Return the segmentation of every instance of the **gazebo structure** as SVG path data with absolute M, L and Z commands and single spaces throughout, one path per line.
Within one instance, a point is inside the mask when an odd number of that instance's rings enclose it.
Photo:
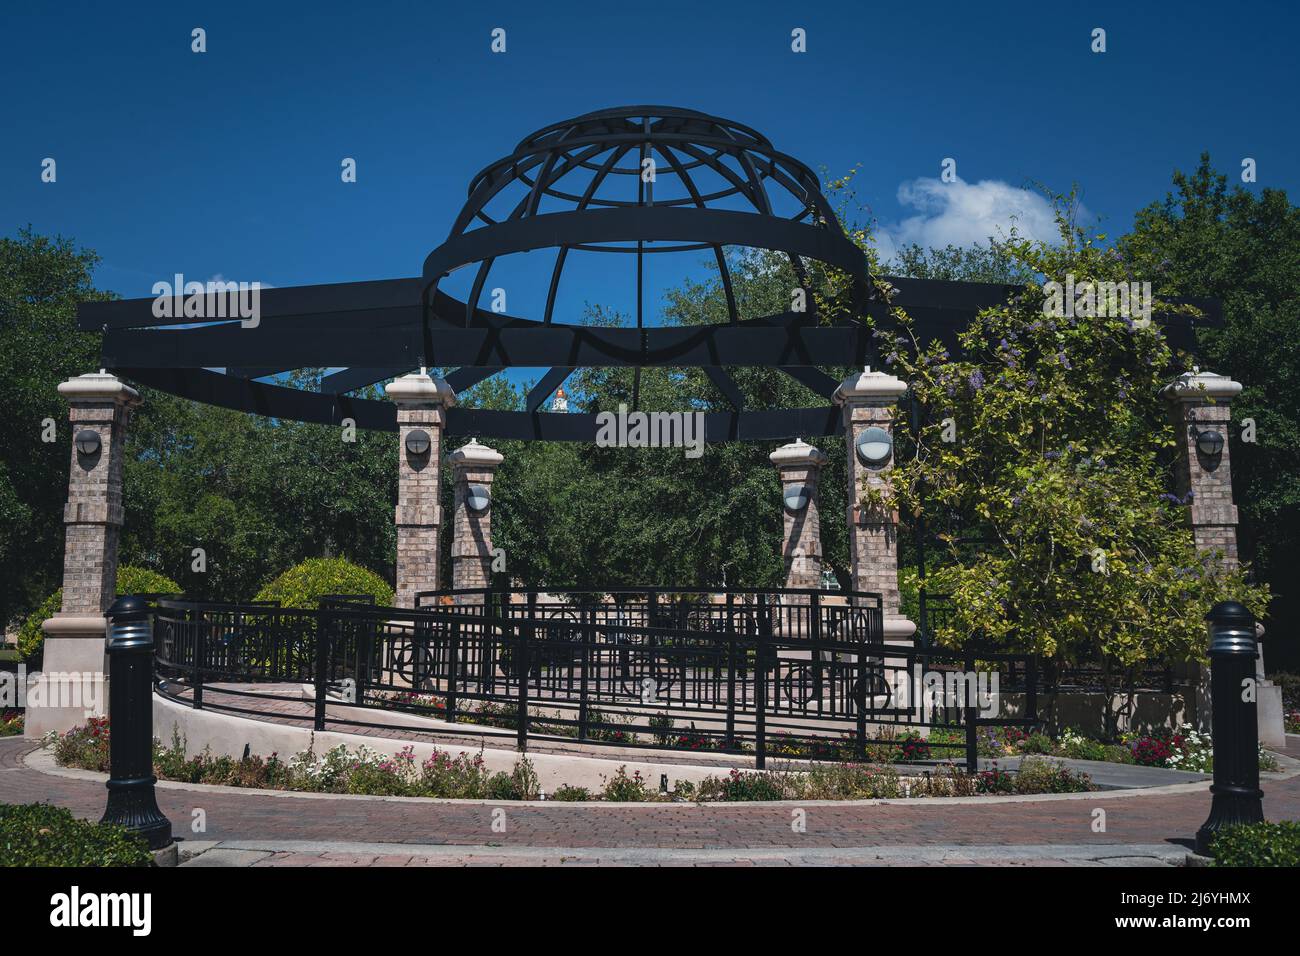
M 682 108 L 638 106 L 599 111 L 543 128 L 475 176 L 446 240 L 428 255 L 419 275 L 407 278 L 262 290 L 255 323 L 228 317 L 226 291 L 195 284 L 174 291 L 177 308 L 159 310 L 157 297 L 81 304 L 79 327 L 102 332 L 102 371 L 63 384 L 74 424 L 62 612 L 47 623 L 47 670 L 103 670 L 103 614 L 114 594 L 124 432 L 138 395 L 124 379 L 211 404 L 277 418 L 399 432 L 396 605 L 416 611 L 422 594 L 441 588 L 440 538 L 451 526 L 451 586 L 461 591 L 486 588 L 491 554 L 491 483 L 502 455 L 476 439 L 596 440 L 595 413 L 546 411 L 545 403 L 578 367 L 644 367 L 700 368 L 732 407 L 704 414 L 704 441 L 790 440 L 773 454 L 785 504 L 784 551 L 788 588 L 816 591 L 822 570 L 816 483 L 826 456 L 803 439 L 845 434 L 850 488 L 887 487 L 897 405 L 908 384 L 880 371 L 867 317 L 888 320 L 891 306 L 879 290 L 886 281 L 925 337 L 952 341 L 979 310 L 1005 302 L 1017 286 L 869 276 L 862 252 L 845 236 L 812 170 L 745 125 Z M 645 256 L 692 250 L 715 257 L 727 305 L 725 322 L 690 327 L 646 325 L 642 283 Z M 860 510 L 851 492 L 848 508 L 854 594 L 870 595 L 879 612 L 879 637 L 905 649 L 915 628 L 898 606 L 896 516 Z M 578 252 L 633 257 L 637 275 L 635 327 L 586 327 L 556 308 L 567 265 Z M 741 316 L 723 248 L 734 244 L 787 255 L 797 282 L 789 310 L 766 316 Z M 549 249 L 555 259 L 541 315 L 517 316 L 482 307 L 494 265 L 513 254 Z M 1228 486 L 1227 455 L 1211 469 L 1192 441 L 1183 445 L 1182 483 L 1198 492 L 1191 520 L 1206 543 L 1230 544 L 1236 522 L 1230 499 L 1199 492 Z M 776 367 L 826 400 L 820 406 L 749 410 L 727 369 L 748 366 Z M 511 367 L 549 367 L 518 412 L 459 407 L 456 394 Z M 852 315 L 819 316 L 809 274 L 811 268 L 840 270 L 849 284 Z M 1208 391 L 1173 390 L 1180 420 L 1195 420 L 1215 397 L 1220 411 L 1239 385 L 1207 374 Z M 456 471 L 454 516 L 441 515 L 438 492 L 444 458 Z M 282 378 L 287 371 L 328 367 L 317 392 L 292 387 Z M 463 302 L 442 289 L 449 274 L 462 268 L 474 270 L 471 290 Z M 53 711 L 28 719 L 31 733 L 72 726 L 74 714 Z M 1190 342 L 1191 322 L 1177 316 L 1161 318 L 1172 338 Z M 840 382 L 821 369 L 847 366 L 866 369 Z M 385 382 L 387 401 L 352 393 Z M 815 612 L 801 624 L 810 634 L 825 623 Z M 444 379 L 427 374 L 430 368 L 454 368 Z M 450 439 L 475 438 L 448 453 Z

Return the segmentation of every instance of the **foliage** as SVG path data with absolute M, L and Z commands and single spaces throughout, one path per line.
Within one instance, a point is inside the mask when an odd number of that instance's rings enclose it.
M 1026 757 L 1020 763 L 1014 781 L 1015 792 L 1023 794 L 1061 793 L 1084 792 L 1096 789 L 1092 784 L 1090 776 L 1086 773 L 1075 771 L 1057 762 L 1036 757 Z
M 1233 484 L 1239 512 L 1242 551 L 1252 555 L 1257 576 L 1276 585 L 1270 612 L 1276 634 L 1292 633 L 1300 616 L 1300 595 L 1284 585 L 1300 558 L 1300 405 L 1295 398 L 1300 387 L 1300 352 L 1293 345 L 1300 337 L 1300 211 L 1281 189 L 1227 188 L 1227 177 L 1216 171 L 1204 153 L 1193 173 L 1174 172 L 1172 191 L 1136 214 L 1133 230 L 1117 246 L 1135 274 L 1154 283 L 1157 294 L 1212 297 L 1222 302 L 1224 327 L 1198 334 L 1198 350 L 1207 366 L 1244 384 L 1244 391 L 1231 403 L 1235 426 L 1229 433 Z M 1300 662 L 1294 649 L 1279 641 L 1270 665 Z M 1243 440 L 1246 419 L 1255 421 L 1255 441 Z
M 392 590 L 383 579 L 373 572 L 340 558 L 310 558 L 287 570 L 265 585 L 256 596 L 256 601 L 275 601 L 285 608 L 314 608 L 320 597 L 333 594 L 356 595 L 371 595 L 380 607 L 391 607 L 394 595 Z
M 608 778 L 602 777 L 604 781 L 602 796 L 604 800 L 614 802 L 643 802 L 653 798 L 654 793 L 647 785 L 639 769 L 628 775 L 625 765 L 619 767 L 613 776 Z
M 1195 658 L 1203 649 L 1203 615 L 1215 601 L 1233 597 L 1261 613 L 1267 604 L 1267 588 L 1247 584 L 1244 571 L 1227 566 L 1218 555 L 1198 556 L 1179 501 L 1173 500 L 1168 455 L 1174 441 L 1159 392 L 1179 367 L 1159 328 L 1126 316 L 1056 317 L 1046 313 L 1044 289 L 1033 285 L 1008 305 L 983 311 L 960 336 L 957 356 L 939 342 L 923 342 L 909 315 L 896 307 L 897 329 L 874 333 L 885 341 L 886 366 L 908 382 L 930 416 L 916 438 L 915 455 L 903 455 L 889 474 L 894 506 L 906 515 L 923 516 L 948 547 L 944 566 L 930 576 L 926 586 L 953 595 L 950 618 L 937 634 L 940 643 L 958 647 L 975 635 L 993 644 L 1070 661 L 1100 661 L 1108 683 L 1145 661 Z M 1065 283 L 1128 282 L 1124 263 L 1071 223 L 1064 208 L 1058 214 L 1060 245 L 1015 240 L 1006 250 L 1031 273 Z M 859 498 L 863 507 L 883 507 L 881 493 L 865 490 Z M 989 542 L 972 549 L 971 537 Z
M 54 867 L 149 866 L 153 861 L 145 839 L 116 824 L 95 823 L 75 818 L 68 809 L 42 803 L 19 805 L 0 804 L 0 867 Z
M 0 420 L 0 626 L 6 626 L 58 584 L 61 570 L 63 519 L 71 439 L 67 405 L 57 391 L 57 385 L 70 377 L 95 370 L 98 360 L 98 335 L 77 331 L 74 318 L 76 302 L 109 297 L 94 288 L 91 275 L 99 257 L 63 238 L 38 236 L 27 227 L 12 238 L 0 238 L 0 379 L 5 385 L 5 414 Z M 47 418 L 56 425 L 56 442 L 41 440 Z
M 1300 822 L 1290 822 L 1245 824 L 1227 828 L 1216 835 L 1210 847 L 1215 866 L 1224 867 L 1266 866 L 1289 867 L 1300 866 Z
M 566 784 L 562 784 L 551 794 L 550 799 L 562 802 L 585 802 L 591 800 L 591 794 L 588 788 Z
M 26 619 L 19 630 L 18 645 L 20 655 L 30 669 L 41 666 L 44 641 L 43 622 L 56 614 L 62 608 L 62 587 L 49 595 Z M 131 565 L 123 565 L 118 567 L 116 592 L 118 596 L 130 594 L 179 594 L 182 590 L 175 581 L 150 569 Z
M 0 713 L 0 737 L 16 736 L 23 734 L 24 724 L 24 715 L 18 711 L 6 710 Z
M 54 732 L 47 735 L 46 744 L 52 746 L 56 760 L 60 765 L 101 772 L 108 772 L 110 765 L 110 725 L 108 717 L 90 717 L 85 725 L 75 727 L 61 735 Z
M 720 801 L 758 801 L 779 800 L 788 799 L 788 787 L 785 775 L 772 771 L 743 771 L 733 768 L 726 777 L 708 777 L 696 788 L 696 799 L 701 802 Z

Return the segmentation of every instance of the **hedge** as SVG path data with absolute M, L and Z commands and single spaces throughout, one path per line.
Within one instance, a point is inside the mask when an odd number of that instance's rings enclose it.
M 1247 824 L 1230 827 L 1216 835 L 1209 850 L 1217 867 L 1300 867 L 1300 822 L 1291 822 Z
M 67 808 L 43 804 L 0 805 L 0 867 L 36 867 L 149 866 L 153 860 L 145 839 L 118 825 L 94 823 L 76 818 Z
M 382 578 L 373 572 L 340 558 L 314 558 L 306 560 L 284 572 L 264 586 L 255 597 L 256 601 L 277 601 L 283 608 L 314 608 L 321 596 L 333 594 L 356 595 L 372 595 L 379 606 L 392 607 L 395 593 Z
M 19 631 L 18 646 L 20 657 L 31 668 L 40 667 L 45 635 L 41 627 L 44 621 L 54 616 L 62 608 L 62 588 L 55 591 L 34 611 L 28 616 Z M 118 569 L 117 586 L 117 595 L 140 593 L 181 593 L 181 587 L 174 581 L 166 576 L 148 569 L 125 564 Z

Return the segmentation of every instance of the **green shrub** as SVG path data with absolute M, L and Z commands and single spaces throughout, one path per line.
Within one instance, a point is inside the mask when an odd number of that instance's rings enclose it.
M 0 866 L 80 867 L 99 866 L 149 866 L 153 860 L 145 839 L 117 825 L 95 823 L 75 818 L 69 810 L 47 804 L 0 805 Z
M 1277 823 L 1263 823 L 1234 826 L 1219 833 L 1212 842 L 1210 852 L 1215 861 L 1214 866 L 1231 867 L 1260 866 L 1293 867 L 1300 866 L 1300 823 L 1292 821 Z
M 1016 793 L 1025 794 L 1062 793 L 1085 792 L 1095 789 L 1088 774 L 1071 770 L 1062 764 L 1033 757 L 1027 757 L 1022 760 L 1013 782 Z
M 1056 742 L 1047 734 L 1035 732 L 1031 734 L 1020 743 L 1019 748 L 1022 753 L 1033 754 L 1052 754 L 1056 748 Z
M 314 608 L 321 596 L 334 594 L 357 595 L 372 595 L 379 606 L 392 607 L 394 592 L 381 577 L 373 572 L 340 558 L 312 558 L 294 566 L 263 586 L 255 597 L 256 601 L 276 601 L 284 608 Z
M 860 763 L 815 764 L 803 775 L 792 774 L 786 778 L 785 783 L 791 797 L 801 799 L 876 799 L 901 797 L 905 795 L 901 779 L 897 771 L 891 767 L 874 767 Z
M 626 766 L 620 766 L 612 778 L 604 778 L 605 784 L 601 794 L 606 801 L 621 802 L 640 802 L 650 800 L 653 795 L 639 770 L 629 776 L 626 771 Z
M 1131 748 L 1122 744 L 1109 744 L 1104 746 L 1102 759 L 1108 762 L 1112 762 L 1124 764 L 1132 764 L 1136 762 Z
M 725 778 L 711 776 L 702 781 L 696 791 L 696 799 L 700 801 L 766 801 L 787 799 L 787 791 L 783 775 L 770 771 L 743 771 L 734 768 Z
M 551 796 L 552 800 L 564 802 L 585 802 L 591 800 L 591 793 L 587 788 L 578 786 L 572 786 L 567 784 L 563 784 L 555 790 Z
M 18 648 L 20 656 L 30 670 L 41 667 L 44 639 L 43 622 L 58 613 L 62 606 L 62 588 L 55 591 L 26 618 L 19 631 L 18 638 Z M 151 570 L 130 565 L 125 565 L 118 568 L 116 595 L 148 593 L 180 594 L 181 587 L 170 578 Z

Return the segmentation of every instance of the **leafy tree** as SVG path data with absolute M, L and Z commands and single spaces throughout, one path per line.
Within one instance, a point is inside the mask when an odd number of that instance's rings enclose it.
M 1043 289 L 1029 285 L 1025 294 L 1005 306 L 984 311 L 961 336 L 956 356 L 939 343 L 923 343 L 904 309 L 897 310 L 898 330 L 878 332 L 890 350 L 884 361 L 906 380 L 931 415 L 917 437 L 916 455 L 901 457 L 891 474 L 894 503 L 906 516 L 926 516 L 949 544 L 946 562 L 928 581 L 930 589 L 952 593 L 951 620 L 936 635 L 942 643 L 961 645 L 974 634 L 992 643 L 1047 655 L 1061 661 L 1099 663 L 1110 690 L 1144 662 L 1196 658 L 1203 651 L 1203 615 L 1215 599 L 1235 598 L 1262 613 L 1268 590 L 1245 583 L 1243 571 L 1227 569 L 1218 555 L 1198 556 L 1180 504 L 1168 493 L 1173 435 L 1159 391 L 1177 371 L 1176 358 L 1158 328 L 1120 317 L 1054 317 L 1045 313 Z M 1060 214 L 1061 245 L 1016 241 L 1007 249 L 1032 274 L 1061 281 L 1073 273 L 1075 283 L 1128 280 L 1124 263 Z M 865 493 L 863 507 L 886 507 L 880 494 Z
M 57 392 L 57 385 L 71 376 L 93 371 L 98 358 L 98 336 L 77 331 L 74 319 L 76 301 L 109 297 L 92 286 L 91 273 L 98 257 L 65 239 L 37 236 L 28 228 L 20 230 L 15 238 L 0 238 L 0 380 L 5 383 L 6 409 L 0 420 L 0 626 L 8 623 L 21 611 L 38 602 L 59 580 L 62 552 L 62 520 L 70 455 L 70 439 L 67 406 Z M 56 424 L 57 441 L 41 441 L 47 418 Z
M 1202 332 L 1198 346 L 1204 365 L 1244 383 L 1244 390 L 1232 404 L 1236 427 L 1230 435 L 1234 491 L 1239 510 L 1242 552 L 1252 556 L 1256 575 L 1274 585 L 1270 632 L 1290 636 L 1300 618 L 1300 592 L 1293 585 L 1300 561 L 1300 364 L 1300 211 L 1281 190 L 1263 189 L 1258 195 L 1238 185 L 1229 191 L 1226 177 L 1213 169 L 1208 154 L 1203 154 L 1193 173 L 1174 172 L 1174 191 L 1137 213 L 1133 230 L 1118 243 L 1135 274 L 1154 283 L 1158 294 L 1215 297 L 1223 303 L 1224 328 Z M 1255 422 L 1255 442 L 1242 441 L 1243 425 L 1248 418 Z M 1282 641 L 1276 649 L 1289 651 L 1293 663 L 1299 659 L 1294 641 Z M 1281 659 L 1272 653 L 1266 657 L 1273 666 Z

